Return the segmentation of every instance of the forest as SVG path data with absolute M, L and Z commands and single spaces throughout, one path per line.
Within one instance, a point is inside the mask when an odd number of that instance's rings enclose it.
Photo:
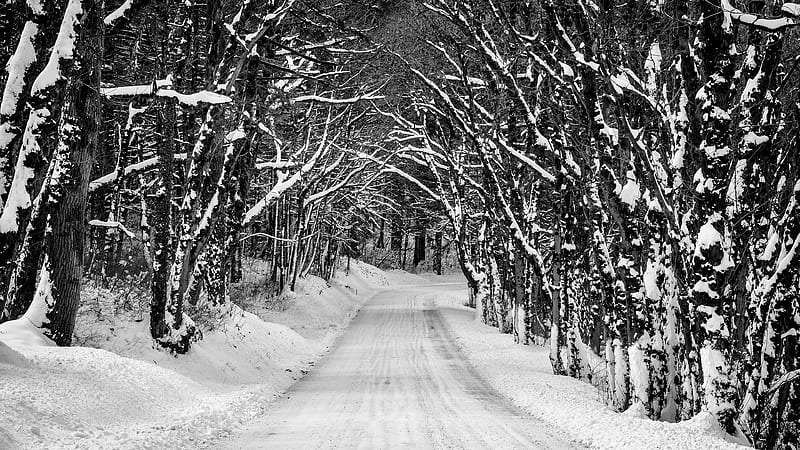
M 310 274 L 329 280 L 337 266 L 356 258 L 388 267 L 442 271 L 444 252 L 454 253 L 478 319 L 523 344 L 548 346 L 553 373 L 597 385 L 611 410 L 636 412 L 654 421 L 679 422 L 709 412 L 727 433 L 747 439 L 756 448 L 800 448 L 800 219 L 800 44 L 800 4 L 769 0 L 125 0 L 3 0 L 0 15 L 0 208 L 0 322 L 28 321 L 59 346 L 71 346 L 85 285 L 142 285 L 153 344 L 179 358 L 204 338 L 197 315 L 231 302 L 230 291 L 253 258 L 269 264 L 268 285 L 277 296 Z

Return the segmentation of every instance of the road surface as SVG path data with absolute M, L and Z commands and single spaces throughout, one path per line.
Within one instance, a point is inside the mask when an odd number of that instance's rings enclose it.
M 419 299 L 433 290 L 457 289 L 452 284 L 383 291 L 367 302 L 329 354 L 324 357 L 310 373 L 273 404 L 268 413 L 221 446 L 231 449 L 283 449 L 342 448 L 385 449 L 392 448 L 425 449 L 544 448 L 549 449 L 574 448 L 574 444 L 550 432 L 543 423 L 527 415 L 502 397 L 479 376 L 459 350 L 440 313 L 431 302 Z

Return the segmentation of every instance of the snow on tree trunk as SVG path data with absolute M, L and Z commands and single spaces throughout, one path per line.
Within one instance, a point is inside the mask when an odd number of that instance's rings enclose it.
M 27 227 L 24 240 L 18 253 L 13 272 L 10 280 L 6 298 L 6 302 L 0 321 L 15 319 L 24 314 L 33 300 L 37 286 L 37 275 L 44 246 L 44 239 L 48 218 L 48 209 L 50 193 L 50 180 L 56 165 L 51 164 L 38 195 L 34 202 L 31 218 Z
M 0 107 L 0 209 L 6 204 L 13 175 L 14 162 L 17 156 L 28 111 L 27 102 L 31 92 L 31 87 L 42 65 L 38 58 L 46 57 L 48 48 L 52 45 L 60 22 L 57 18 L 62 16 L 63 6 L 58 2 L 47 0 L 29 0 L 24 3 L 25 11 L 16 11 L 19 5 L 8 6 L 7 13 L 18 12 L 17 20 L 27 16 L 27 22 L 21 20 L 17 23 L 23 24 L 14 52 L 0 66 L 6 70 L 6 74 Z M 7 34 L 9 38 L 17 36 L 8 29 Z
M 566 178 L 563 173 L 558 176 L 557 189 L 555 193 L 554 203 L 556 207 L 556 213 L 555 226 L 552 231 L 553 252 L 550 267 L 551 322 L 549 343 L 550 349 L 550 360 L 554 375 L 563 375 L 567 373 L 562 356 L 562 349 L 566 341 L 563 330 L 570 326 L 566 311 L 562 311 L 562 296 L 565 296 L 565 274 L 563 270 L 563 236 L 566 232 L 565 227 L 563 210 L 567 207 L 561 193 L 567 189 Z
M 101 20 L 102 4 L 91 0 L 72 0 L 67 6 L 60 33 L 48 64 L 37 79 L 35 85 L 49 85 L 64 77 L 68 77 L 58 130 L 57 144 L 54 154 L 52 175 L 47 181 L 50 185 L 49 205 L 44 247 L 44 260 L 38 289 L 25 317 L 39 325 L 44 335 L 59 345 L 70 345 L 80 298 L 80 283 L 83 272 L 85 221 L 90 165 L 93 152 L 97 145 L 100 108 L 98 88 L 100 84 L 100 63 L 103 45 L 103 29 Z
M 730 137 L 731 121 L 729 107 L 734 70 L 733 57 L 736 53 L 732 20 L 728 13 L 719 14 L 720 5 L 712 2 L 701 2 L 702 21 L 698 35 L 698 57 L 703 68 L 705 82 L 697 96 L 702 119 L 701 128 L 702 139 L 697 156 L 700 162 L 692 184 L 698 194 L 693 212 L 699 228 L 696 233 L 690 285 L 692 305 L 694 309 L 694 344 L 700 360 L 702 379 L 695 380 L 703 391 L 703 409 L 712 413 L 727 432 L 736 433 L 737 391 L 729 359 L 732 351 L 729 320 L 733 314 L 725 277 L 733 266 L 729 249 L 728 227 L 726 219 L 726 180 L 732 157 Z
M 160 109 L 157 114 L 157 129 L 161 138 L 157 148 L 158 168 L 158 175 L 156 179 L 155 192 L 147 198 L 149 215 L 147 219 L 148 224 L 152 231 L 152 264 L 150 318 L 150 328 L 151 336 L 158 341 L 169 334 L 170 326 L 166 320 L 166 309 L 170 291 L 170 268 L 173 260 L 172 229 L 173 158 L 175 150 L 175 99 L 162 99 Z
M 61 56 L 55 51 L 48 59 L 48 53 L 58 31 L 60 36 L 70 29 L 59 31 L 64 8 L 63 2 L 30 0 L 25 3 L 25 14 L 28 18 L 23 27 L 15 50 L 4 67 L 8 71 L 0 103 L 0 293 L 5 294 L 12 270 L 16 247 L 26 227 L 37 175 L 44 165 L 44 159 L 50 157 L 54 141 L 52 137 L 58 112 L 59 93 L 64 83 L 64 77 L 51 77 L 52 67 L 61 63 Z M 64 35 L 55 45 L 69 50 L 70 41 Z M 51 68 L 49 72 L 40 74 L 40 70 L 46 66 Z

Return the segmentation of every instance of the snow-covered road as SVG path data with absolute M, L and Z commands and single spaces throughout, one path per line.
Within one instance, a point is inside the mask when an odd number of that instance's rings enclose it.
M 303 379 L 297 383 L 260 418 L 228 441 L 220 444 L 224 448 L 415 448 L 573 448 L 574 444 L 550 431 L 546 425 L 521 411 L 501 396 L 480 377 L 460 351 L 434 303 L 430 300 L 432 292 L 460 289 L 464 286 L 441 284 L 382 291 L 366 304 L 332 351 Z

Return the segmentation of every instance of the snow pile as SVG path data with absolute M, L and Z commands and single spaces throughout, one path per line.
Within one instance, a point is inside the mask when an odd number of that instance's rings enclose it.
M 177 374 L 152 363 L 121 357 L 104 350 L 81 347 L 66 348 L 31 346 L 18 348 L 31 362 L 27 367 L 2 367 L 0 381 L 3 414 L 0 419 L 0 434 L 9 448 L 34 448 L 46 445 L 56 449 L 77 446 L 84 448 L 131 448 L 145 445 L 179 445 L 181 439 L 166 433 L 153 432 L 165 424 L 179 428 L 190 419 L 200 415 L 214 413 L 214 420 L 223 422 L 233 408 L 226 407 L 235 399 L 221 397 L 188 378 Z
M 741 442 L 736 442 L 720 428 L 712 416 L 707 413 L 701 414 L 688 421 L 677 423 L 658 422 L 643 418 L 643 412 L 632 409 L 621 414 L 613 411 L 604 404 L 601 392 L 591 385 L 573 378 L 553 375 L 549 359 L 549 351 L 546 347 L 516 345 L 512 336 L 498 333 L 496 329 L 477 323 L 474 319 L 474 310 L 463 307 L 466 291 L 456 293 L 436 294 L 435 299 L 458 341 L 459 345 L 482 376 L 501 393 L 527 412 L 591 447 L 609 449 L 667 448 L 672 449 L 725 449 L 748 448 Z
M 292 369 L 315 358 L 318 350 L 315 345 L 287 326 L 263 321 L 259 317 L 232 304 L 221 315 L 220 322 L 212 330 L 203 330 L 203 339 L 193 345 L 186 357 L 174 357 L 170 354 L 152 347 L 148 322 L 100 321 L 81 324 L 81 331 L 91 336 L 82 343 L 107 350 L 124 357 L 151 362 L 205 384 L 220 387 L 262 383 L 281 374 L 288 368 Z
M 280 296 L 284 304 L 274 310 L 255 304 L 247 305 L 248 312 L 235 305 L 204 311 L 198 321 L 203 327 L 204 339 L 194 345 L 188 354 L 177 358 L 152 347 L 143 301 L 134 294 L 126 297 L 117 290 L 88 287 L 84 289 L 85 302 L 79 314 L 76 341 L 81 347 L 57 348 L 24 319 L 0 324 L 0 444 L 0 448 L 192 448 L 207 446 L 263 413 L 273 399 L 304 375 L 345 327 L 375 288 L 389 286 L 389 281 L 377 268 L 352 261 L 350 273 L 337 273 L 331 285 L 316 277 L 298 280 L 296 292 Z M 118 311 L 121 298 L 132 305 L 127 313 Z
M 9 366 L 22 367 L 29 367 L 30 365 L 29 361 L 21 354 L 0 341 L 0 366 L 5 365 Z
M 0 370 L 0 408 L 4 413 L 0 418 L 0 448 L 39 448 L 46 445 L 55 448 L 192 448 L 201 443 L 213 441 L 260 413 L 268 402 L 295 381 L 321 349 L 285 326 L 263 322 L 254 315 L 232 308 L 233 314 L 226 327 L 211 331 L 185 356 L 178 358 L 152 348 L 145 323 L 119 323 L 115 329 L 107 331 L 103 345 L 124 355 L 101 349 L 82 347 L 60 348 L 29 340 L 31 331 L 19 326 L 11 327 L 1 326 L 0 340 L 14 343 L 11 358 L 2 343 Z M 99 322 L 94 332 L 99 332 L 106 322 Z
M 364 290 L 388 288 L 392 285 L 387 273 L 380 269 L 374 266 L 364 262 L 351 259 L 349 262 L 342 262 L 342 270 L 333 277 L 333 281 L 344 287 Z
M 363 302 L 373 291 L 363 279 L 339 272 L 330 285 L 324 279 L 314 276 L 309 276 L 305 279 L 298 280 L 295 292 L 282 294 L 286 297 L 283 311 L 255 305 L 250 309 L 263 320 L 282 324 L 297 332 L 304 338 L 321 342 L 327 348 L 338 335 L 342 333 Z
M 24 319 L 11 321 L 0 324 L 0 343 L 4 343 L 10 347 L 29 346 L 55 346 L 54 342 L 41 334 L 41 332 L 30 322 Z

